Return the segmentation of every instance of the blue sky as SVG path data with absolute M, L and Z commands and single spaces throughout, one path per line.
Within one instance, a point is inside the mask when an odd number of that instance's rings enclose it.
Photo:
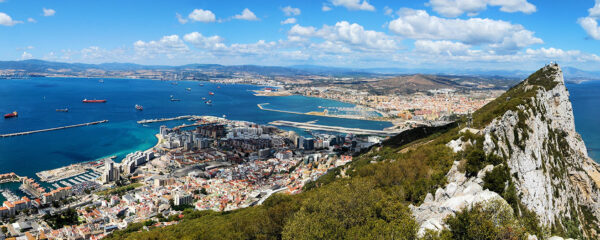
M 42 59 L 53 61 L 96 63 L 109 62 L 129 62 L 145 64 L 177 65 L 190 63 L 251 64 L 284 66 L 302 64 L 367 68 L 385 67 L 410 68 L 534 69 L 550 61 L 589 70 L 597 70 L 600 65 L 600 28 L 597 23 L 600 16 L 600 3 L 592 0 L 564 1 L 502 0 L 427 0 L 423 1 L 341 0 L 265 1 L 230 0 L 212 1 L 108 1 L 61 0 L 57 1 L 0 0 L 0 60 Z

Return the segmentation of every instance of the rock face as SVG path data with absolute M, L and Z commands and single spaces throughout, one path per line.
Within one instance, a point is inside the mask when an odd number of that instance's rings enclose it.
M 551 81 L 546 83 L 550 88 L 539 88 L 527 104 L 519 105 L 517 111 L 508 110 L 500 117 L 493 120 L 482 132 L 485 136 L 484 149 L 487 154 L 492 153 L 506 158 L 516 188 L 522 204 L 530 210 L 535 212 L 544 226 L 564 226 L 565 220 L 578 218 L 582 228 L 591 219 L 585 219 L 587 214 L 591 213 L 596 217 L 600 216 L 600 199 L 598 165 L 588 157 L 585 145 L 580 136 L 575 130 L 573 113 L 568 91 L 565 86 L 561 69 L 555 63 L 541 69 L 541 77 Z M 521 87 L 530 88 L 534 80 L 531 76 Z M 597 235 L 594 229 L 588 229 L 586 235 Z
M 529 210 L 537 215 L 541 226 L 553 233 L 565 232 L 568 227 L 577 228 L 588 238 L 595 239 L 599 237 L 600 201 L 600 166 L 588 157 L 585 145 L 580 136 L 575 130 L 573 111 L 560 67 L 554 63 L 544 67 L 511 90 L 520 94 L 518 99 L 496 99 L 497 109 L 504 109 L 485 125 L 479 134 L 483 135 L 483 150 L 488 155 L 496 155 L 502 158 L 508 167 L 520 204 L 519 211 Z M 421 225 L 420 233 L 427 229 L 443 229 L 443 219 L 453 213 L 478 202 L 502 197 L 494 192 L 482 189 L 482 178 L 493 166 L 488 166 L 475 177 L 467 178 L 457 170 L 457 161 L 447 175 L 448 183 L 444 189 L 438 189 L 433 197 L 430 193 L 421 206 L 411 208 L 416 219 Z M 456 152 L 465 148 L 466 143 L 459 139 L 446 144 Z
M 446 176 L 449 182 L 444 189 L 440 188 L 437 189 L 434 197 L 430 192 L 426 197 L 424 203 L 417 207 L 410 205 L 409 207 L 412 211 L 416 219 L 421 225 L 418 234 L 421 235 L 428 229 L 437 231 L 444 228 L 444 219 L 448 216 L 480 202 L 498 199 L 504 201 L 501 196 L 494 192 L 488 190 L 484 190 L 482 186 L 483 182 L 482 177 L 489 171 L 493 169 L 492 164 L 480 171 L 477 177 L 466 178 L 464 173 L 458 171 L 459 162 L 456 160 Z

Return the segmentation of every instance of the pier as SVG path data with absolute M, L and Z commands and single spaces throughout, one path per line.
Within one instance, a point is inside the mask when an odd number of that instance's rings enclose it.
M 185 116 L 181 116 L 169 118 L 151 119 L 146 119 L 138 121 L 136 122 L 139 124 L 151 123 L 169 121 L 178 120 L 189 119 L 194 117 L 196 116 L 188 115 L 183 115 Z
M 285 126 L 305 129 L 316 130 L 328 131 L 344 133 L 350 133 L 358 135 L 371 135 L 388 136 L 392 136 L 400 133 L 396 131 L 391 131 L 375 130 L 355 128 L 350 128 L 334 126 L 321 125 L 308 123 L 296 122 L 279 120 L 277 121 L 273 121 L 268 124 L 279 126 Z
M 108 122 L 108 120 L 101 120 L 103 121 L 98 121 L 85 123 L 72 125 L 59 127 L 45 129 L 29 131 L 21 132 L 6 134 L 1 134 L 0 137 L 10 137 L 24 135 L 32 134 L 36 133 L 52 131 L 65 129 L 93 125 L 104 123 Z

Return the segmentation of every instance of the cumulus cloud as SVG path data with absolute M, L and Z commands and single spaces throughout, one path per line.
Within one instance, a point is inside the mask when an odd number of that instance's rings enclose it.
M 439 55 L 439 54 L 451 56 L 456 55 L 463 55 L 471 53 L 470 46 L 459 42 L 455 42 L 444 40 L 440 41 L 422 40 L 418 40 L 414 42 L 415 47 L 415 51 L 420 52 L 434 54 Z
M 348 46 L 358 50 L 394 50 L 398 48 L 396 40 L 391 36 L 384 33 L 371 30 L 365 30 L 363 26 L 355 23 L 350 24 L 350 23 L 346 21 L 336 22 L 335 26 L 324 25 L 319 29 L 312 27 L 304 27 L 299 25 L 295 25 L 289 30 L 288 35 L 294 36 L 305 37 L 320 38 L 333 43 L 349 45 Z
M 398 12 L 399 17 L 389 23 L 389 29 L 393 32 L 404 37 L 416 39 L 441 40 L 453 40 L 462 42 L 471 45 L 475 45 L 488 44 L 489 47 L 504 51 L 514 51 L 532 44 L 539 44 L 544 42 L 539 38 L 535 37 L 533 32 L 525 29 L 522 25 L 514 24 L 504 21 L 478 18 L 460 19 L 447 19 L 429 15 L 426 11 L 409 9 L 404 9 Z
M 27 52 L 23 52 L 21 56 L 21 60 L 32 59 L 33 57 L 33 55 Z
M 33 17 L 32 19 L 31 17 L 27 19 L 27 22 L 32 23 L 36 23 L 37 22 Z
M 288 18 L 281 22 L 282 25 L 287 24 L 295 24 L 297 22 L 296 18 Z
M 180 24 L 186 24 L 188 21 L 189 20 L 183 17 L 178 13 L 176 13 L 176 18 Z
M 356 0 L 330 0 L 333 5 L 336 6 L 342 6 L 350 10 L 357 10 L 374 11 L 375 7 L 371 5 L 367 2 L 367 0 Z
M 592 8 L 588 9 L 589 15 L 586 17 L 579 18 L 577 22 L 584 29 L 588 35 L 590 37 L 596 40 L 600 40 L 600 27 L 598 26 L 598 22 L 597 20 L 599 16 L 600 18 L 600 0 L 597 0 L 595 4 Z
M 199 9 L 194 9 L 188 16 L 189 19 L 195 22 L 203 22 L 205 23 L 212 22 L 216 21 L 216 17 L 214 13 L 213 12 L 209 10 Z M 178 19 L 181 24 L 181 21 L 178 17 Z
M 330 11 L 333 9 L 329 6 L 324 4 L 321 9 L 321 10 L 325 12 Z
M 235 19 L 252 21 L 256 21 L 259 20 L 253 12 L 247 8 L 246 8 L 242 11 L 243 12 L 232 17 Z
M 294 8 L 290 6 L 285 6 L 287 7 L 282 8 L 282 10 L 286 16 L 296 16 L 301 14 L 301 10 L 298 8 Z
M 143 56 L 147 56 L 152 57 L 158 54 L 163 54 L 171 58 L 177 54 L 182 53 L 190 51 L 189 50 L 188 46 L 180 39 L 178 35 L 171 35 L 167 36 L 163 36 L 160 40 L 156 41 L 150 41 L 146 42 L 141 40 L 139 40 L 134 43 L 134 49 L 137 54 Z
M 203 36 L 201 33 L 197 32 L 194 32 L 184 35 L 183 39 L 186 41 L 199 48 L 203 48 L 215 50 L 225 49 L 226 45 L 222 42 L 225 40 L 221 37 L 217 35 L 212 36 L 208 37 Z
M 597 18 L 600 17 L 600 0 L 596 0 L 595 3 L 595 4 L 592 8 L 588 9 L 589 15 L 591 17 Z
M 510 13 L 517 12 L 521 12 L 529 14 L 536 11 L 536 6 L 530 3 L 526 0 L 430 0 L 427 5 L 431 6 L 434 11 L 446 17 L 456 17 L 466 13 L 470 15 L 475 15 L 484 10 L 489 6 L 499 6 L 501 11 Z
M 14 20 L 8 15 L 6 13 L 0 12 L 0 25 L 8 26 L 12 26 L 16 24 L 22 23 L 22 21 L 18 21 Z
M 50 16 L 54 16 L 56 12 L 54 9 L 49 9 L 43 8 L 43 16 L 47 17 Z

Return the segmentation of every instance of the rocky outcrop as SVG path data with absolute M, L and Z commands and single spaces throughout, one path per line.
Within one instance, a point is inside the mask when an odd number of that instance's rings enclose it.
M 542 77 L 546 77 L 552 88 L 539 88 L 526 104 L 518 106 L 518 110 L 505 112 L 501 117 L 495 119 L 484 130 L 485 137 L 484 150 L 488 153 L 492 153 L 506 158 L 514 182 L 522 203 L 529 209 L 536 213 L 543 225 L 559 227 L 564 225 L 564 221 L 568 219 L 578 219 L 581 224 L 589 221 L 590 212 L 595 217 L 600 216 L 600 192 L 598 188 L 598 165 L 588 157 L 585 145 L 580 136 L 575 130 L 573 113 L 568 91 L 565 86 L 561 69 L 554 64 L 541 69 Z M 529 82 L 536 79 L 527 79 L 522 87 L 529 88 L 534 86 Z M 586 230 L 591 234 L 597 234 L 593 228 Z
M 422 235 L 428 229 L 438 231 L 445 228 L 444 219 L 450 215 L 481 202 L 495 200 L 499 200 L 504 201 L 501 196 L 494 192 L 483 189 L 483 177 L 485 173 L 493 169 L 492 164 L 481 170 L 476 177 L 467 178 L 464 173 L 458 170 L 459 162 L 456 160 L 446 176 L 449 182 L 444 188 L 438 188 L 433 196 L 431 193 L 428 193 L 422 205 L 417 207 L 409 205 L 418 223 L 420 223 L 419 235 Z
M 533 212 L 537 215 L 541 226 L 551 233 L 565 233 L 567 228 L 578 228 L 585 237 L 595 239 L 599 236 L 600 202 L 600 166 L 588 157 L 585 145 L 575 128 L 572 107 L 560 67 L 554 63 L 544 67 L 523 82 L 495 101 L 495 112 L 501 112 L 482 127 L 480 132 L 483 136 L 483 149 L 486 155 L 495 155 L 502 158 L 510 173 L 510 177 L 516 191 L 516 196 L 520 202 L 516 210 Z M 425 229 L 443 229 L 443 219 L 450 214 L 479 201 L 495 198 L 502 198 L 498 194 L 482 188 L 482 178 L 489 166 L 475 177 L 468 179 L 458 171 L 456 162 L 447 176 L 448 182 L 444 189 L 439 188 L 434 195 L 429 195 L 421 206 L 411 208 L 417 220 L 421 224 L 421 233 Z M 460 138 L 446 144 L 455 152 L 460 151 L 468 144 Z

